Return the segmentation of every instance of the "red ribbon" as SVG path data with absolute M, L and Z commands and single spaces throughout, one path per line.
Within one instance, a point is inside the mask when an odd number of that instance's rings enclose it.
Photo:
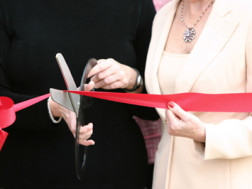
M 26 108 L 39 102 L 49 97 L 51 95 L 49 94 L 44 94 L 46 95 L 39 96 L 23 102 L 17 103 L 19 104 L 14 104 L 13 100 L 7 97 L 0 97 L 0 152 L 1 150 L 3 145 L 8 135 L 8 133 L 2 130 L 2 129 L 7 127 L 14 123 L 14 122 L 16 119 L 16 112 Z
M 2 148 L 8 135 L 8 133 L 2 130 L 0 130 L 0 152 Z
M 170 95 L 143 94 L 127 93 L 96 92 L 90 91 L 68 91 L 64 91 L 82 95 L 118 102 L 149 107 L 160 108 L 167 109 L 167 104 L 169 101 L 173 101 L 179 105 L 186 111 L 209 112 L 252 112 L 252 93 L 235 93 L 215 94 L 193 93 L 182 93 Z M 19 103 L 14 105 L 13 101 L 7 97 L 0 97 L 0 151 L 5 141 L 8 133 L 1 129 L 8 127 L 15 121 L 16 117 L 15 112 L 21 110 L 39 102 L 49 97 L 51 94 L 47 94 Z
M 216 94 L 194 93 L 181 93 L 169 95 L 144 94 L 126 93 L 114 93 L 102 92 L 80 91 L 67 91 L 69 92 L 82 95 L 103 99 L 113 101 L 130 104 L 150 107 L 161 108 L 167 109 L 167 104 L 169 101 L 173 101 L 179 105 L 186 111 L 209 112 L 252 112 L 252 93 L 234 93 Z

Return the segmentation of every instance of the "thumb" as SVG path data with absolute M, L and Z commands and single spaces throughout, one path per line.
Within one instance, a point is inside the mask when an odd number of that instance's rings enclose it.
M 84 91 L 91 91 L 95 86 L 95 82 L 91 80 L 88 84 L 85 84 Z
M 185 111 L 178 105 L 172 101 L 170 101 L 169 103 L 168 101 L 167 107 L 178 117 L 183 120 L 187 117 L 187 112 Z

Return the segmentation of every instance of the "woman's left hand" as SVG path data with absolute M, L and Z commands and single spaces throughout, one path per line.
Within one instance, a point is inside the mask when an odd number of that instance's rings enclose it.
M 52 114 L 55 117 L 62 117 L 65 121 L 69 129 L 73 135 L 75 138 L 76 136 L 76 115 L 73 111 L 69 110 L 66 108 L 53 101 L 52 99 L 49 99 L 50 107 Z M 93 133 L 93 125 L 94 124 L 90 123 L 86 125 L 81 127 L 79 133 L 79 144 L 86 146 L 94 145 L 96 143 L 91 139 L 89 139 Z
M 205 131 L 204 123 L 201 122 L 199 118 L 190 113 L 187 112 L 183 110 L 180 106 L 173 102 L 169 102 L 168 105 L 169 110 L 166 110 L 166 123 L 168 127 L 168 133 L 171 135 L 185 137 L 190 138 L 196 141 L 201 142 L 205 142 L 206 138 Z
M 130 67 L 120 63 L 115 60 L 111 58 L 107 59 L 101 59 L 97 61 L 98 64 L 90 71 L 88 77 L 92 77 L 91 79 L 95 84 L 95 88 L 112 89 L 122 88 L 131 89 L 134 87 L 136 80 L 137 74 L 135 70 Z

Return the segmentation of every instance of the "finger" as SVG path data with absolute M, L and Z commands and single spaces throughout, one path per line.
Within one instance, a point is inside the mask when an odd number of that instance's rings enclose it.
M 100 88 L 108 90 L 111 89 L 126 88 L 124 87 L 123 86 L 121 81 L 119 81 L 106 85 L 105 85 Z
M 166 109 L 166 120 L 167 130 L 170 135 L 174 135 L 175 134 L 174 132 L 174 128 L 175 130 L 177 118 L 172 111 L 168 109 L 167 111 Z
M 87 124 L 89 125 L 81 126 L 79 131 L 79 135 L 83 135 L 93 130 L 93 124 L 91 123 Z
M 185 111 L 178 105 L 172 101 L 170 101 L 169 103 L 168 101 L 167 107 L 178 117 L 183 120 L 187 118 L 188 117 L 188 113 Z
M 79 143 L 83 143 L 82 144 L 86 141 L 92 140 L 91 139 L 90 140 L 88 136 L 87 138 L 79 139 Z
M 63 116 L 63 117 L 67 124 L 74 137 L 76 136 L 76 117 L 75 113 L 71 111 L 66 109 L 66 112 L 68 112 L 68 114 L 66 113 L 67 114 Z
M 83 141 L 79 141 L 79 144 L 86 146 L 94 145 L 95 144 L 94 140 L 81 140 Z
M 90 138 L 93 132 L 93 125 L 94 124 L 90 123 L 88 125 L 81 127 L 79 137 L 79 144 L 85 145 L 86 146 L 93 145 L 96 143 L 92 140 L 88 140 L 88 138 Z
M 115 60 L 111 59 L 107 59 L 107 60 L 100 63 L 101 67 L 104 64 L 106 64 L 106 68 L 105 66 L 103 70 L 100 70 L 100 72 L 96 74 L 92 77 L 92 79 L 96 84 L 98 81 L 105 80 L 109 77 L 113 75 L 121 74 L 122 73 L 121 68 L 117 62 Z
M 106 59 L 101 59 L 97 60 L 97 62 L 98 64 L 104 61 L 106 61 Z
M 93 133 L 93 124 L 91 123 L 87 124 L 89 125 L 83 126 L 81 127 L 79 133 L 79 141 L 81 141 L 89 139 Z
M 87 138 L 91 137 L 92 133 L 93 135 L 93 130 L 88 128 L 87 130 L 85 127 L 85 131 L 81 130 L 82 129 L 81 127 L 79 134 L 79 138 L 83 140 L 84 139 L 89 139 Z
M 91 81 L 87 84 L 85 84 L 84 91 L 91 91 L 95 86 L 95 82 L 93 81 Z
M 100 72 L 105 70 L 109 68 L 110 66 L 111 68 L 112 62 L 110 61 L 104 60 L 100 60 L 96 62 L 99 63 L 91 69 L 88 75 L 88 79 L 89 78 L 97 74 L 97 73 L 101 73 Z
M 171 125 L 175 123 L 175 119 L 177 119 L 177 118 L 172 111 L 168 109 L 167 111 L 166 109 L 166 119 L 167 125 Z
M 119 82 L 121 77 L 120 76 L 119 74 L 115 74 L 113 75 L 112 75 L 106 78 L 95 83 L 95 88 L 104 88 L 105 86 L 111 88 L 109 87 L 110 85 L 112 89 L 113 88 L 120 85 L 118 84 L 120 83 L 116 83 Z M 118 86 L 117 88 L 119 88 Z
M 110 66 L 112 67 L 109 67 L 106 69 L 102 71 L 101 71 L 93 76 L 93 77 L 90 79 L 96 83 L 102 80 L 105 80 L 109 77 L 115 75 L 119 72 L 119 68 L 118 70 L 115 66 Z

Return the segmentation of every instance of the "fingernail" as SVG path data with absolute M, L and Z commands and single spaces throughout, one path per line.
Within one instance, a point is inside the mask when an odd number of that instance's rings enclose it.
M 169 103 L 168 101 L 167 107 L 171 109 L 174 108 L 174 103 L 175 102 L 171 101 Z

